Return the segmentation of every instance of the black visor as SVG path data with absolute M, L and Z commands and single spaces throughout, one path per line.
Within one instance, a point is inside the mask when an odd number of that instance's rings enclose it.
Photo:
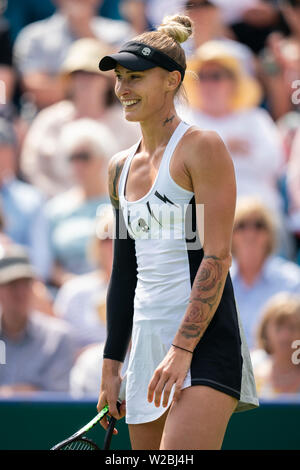
M 115 68 L 117 64 L 118 64 L 130 70 L 137 71 L 144 71 L 158 66 L 170 71 L 178 70 L 181 73 L 182 81 L 186 70 L 167 55 L 160 51 L 152 47 L 145 44 L 131 41 L 125 44 L 119 52 L 114 54 L 103 57 L 100 62 L 99 65 L 100 70 L 105 71 L 111 70 Z

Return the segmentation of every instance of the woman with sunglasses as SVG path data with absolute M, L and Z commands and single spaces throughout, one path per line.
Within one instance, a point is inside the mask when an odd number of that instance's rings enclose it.
M 220 135 L 231 154 L 235 169 L 237 188 L 237 197 L 246 196 L 258 196 L 276 213 L 281 217 L 283 210 L 283 199 L 278 188 L 278 183 L 283 171 L 284 158 L 280 136 L 275 124 L 266 110 L 262 109 L 259 105 L 262 98 L 262 89 L 257 80 L 247 72 L 232 50 L 231 46 L 219 40 L 209 41 L 198 48 L 193 59 L 189 61 L 189 68 L 198 76 L 196 81 L 192 75 L 187 75 L 186 88 L 190 104 L 190 108 L 185 116 L 189 121 L 203 129 L 213 129 Z M 286 243 L 286 237 L 283 232 L 282 237 Z
M 233 263 L 231 269 L 231 274 L 235 295 L 242 321 L 248 346 L 252 350 L 255 346 L 256 329 L 266 302 L 278 292 L 284 290 L 291 293 L 300 291 L 300 270 L 297 265 L 278 256 L 278 227 L 273 214 L 263 203 L 255 198 L 247 197 L 238 200 L 235 217 L 232 245 Z
M 118 419 L 126 414 L 133 449 L 220 449 L 229 419 L 234 411 L 253 408 L 258 405 L 249 354 L 240 330 L 231 282 L 228 272 L 231 262 L 230 248 L 235 206 L 235 178 L 231 159 L 222 141 L 215 132 L 201 130 L 182 121 L 176 113 L 174 100 L 181 88 L 186 68 L 185 53 L 180 45 L 193 33 L 189 17 L 177 15 L 166 19 L 156 31 L 144 33 L 123 46 L 119 52 L 101 59 L 99 67 L 103 70 L 115 69 L 116 78 L 115 91 L 123 106 L 126 119 L 140 123 L 143 138 L 131 148 L 116 155 L 110 163 L 109 174 L 110 197 L 116 213 L 116 231 L 113 267 L 107 301 L 107 339 L 105 347 L 98 410 L 109 404 L 110 414 Z M 126 396 L 119 415 L 116 406 L 122 380 L 121 371 L 130 340 L 131 345 L 126 373 Z M 105 418 L 101 424 L 106 428 L 109 421 Z

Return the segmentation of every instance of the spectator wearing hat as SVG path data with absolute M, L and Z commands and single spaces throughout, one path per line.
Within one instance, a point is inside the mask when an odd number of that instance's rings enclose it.
M 31 261 L 36 270 L 37 275 L 43 280 L 47 279 L 49 272 L 49 264 L 50 260 L 47 256 L 47 235 L 48 231 L 47 226 L 47 222 L 43 213 L 44 198 L 40 192 L 33 186 L 18 179 L 16 175 L 17 169 L 17 160 L 16 153 L 17 141 L 14 129 L 11 123 L 3 118 L 0 118 L 0 193 L 4 218 L 5 222 L 4 229 L 5 234 L 11 238 L 16 243 L 28 248 Z
M 124 21 L 111 19 L 98 16 L 97 11 L 102 0 L 57 0 L 57 9 L 51 17 L 28 25 L 20 32 L 16 40 L 14 50 L 14 59 L 22 80 L 24 89 L 31 97 L 39 110 L 62 99 L 64 95 L 64 89 L 57 75 L 64 61 L 73 42 L 79 39 L 89 37 L 97 38 L 104 45 L 109 45 L 116 47 L 131 35 L 130 26 Z
M 278 224 L 273 214 L 261 201 L 254 198 L 240 198 L 237 204 L 233 230 L 232 247 L 233 262 L 231 269 L 231 275 L 237 304 L 241 317 L 249 349 L 256 347 L 256 329 L 260 321 L 263 309 L 267 301 L 274 295 L 282 291 L 290 292 L 292 294 L 300 292 L 300 268 L 294 263 L 286 260 L 276 254 L 279 235 Z
M 50 199 L 45 206 L 45 213 L 48 220 L 49 230 L 49 245 L 52 264 L 52 283 L 58 288 L 71 277 L 90 272 L 95 269 L 95 265 L 89 258 L 87 254 L 87 247 L 95 232 L 95 223 L 97 212 L 100 206 L 109 202 L 107 182 L 108 162 L 111 154 L 115 153 L 115 142 L 114 137 L 106 126 L 90 119 L 79 119 L 68 124 L 64 128 L 59 145 L 60 150 L 68 162 L 75 183 L 70 189 Z
M 1 306 L 0 325 L 0 339 L 4 342 L 6 361 L 0 368 L 0 396 L 10 396 L 16 393 L 21 393 L 37 391 L 55 391 L 64 392 L 69 390 L 69 373 L 74 361 L 74 349 L 71 331 L 65 323 L 58 319 L 54 318 L 32 309 L 32 284 L 35 275 L 26 252 L 23 248 L 17 245 L 11 245 L 6 248 L 0 247 L 0 302 Z
M 197 78 L 187 73 L 186 88 L 191 106 L 191 114 L 185 118 L 202 129 L 212 129 L 219 133 L 230 151 L 235 168 L 237 184 L 237 197 L 254 195 L 261 198 L 275 213 L 281 214 L 283 210 L 283 202 L 277 184 L 282 172 L 284 159 L 281 141 L 276 126 L 267 111 L 259 107 L 262 95 L 261 89 L 256 79 L 245 71 L 240 62 L 231 54 L 231 49 L 221 41 L 210 41 L 199 47 L 194 59 L 189 62 L 189 69 L 197 73 Z
M 109 127 L 114 136 L 115 147 L 118 151 L 127 148 L 135 143 L 140 136 L 140 131 L 136 123 L 130 123 L 124 119 L 122 109 L 112 98 L 112 90 L 113 86 L 112 77 L 100 71 L 98 66 L 99 58 L 107 53 L 108 49 L 96 39 L 90 38 L 85 38 L 77 41 L 71 46 L 69 53 L 61 69 L 61 73 L 67 90 L 68 98 L 44 109 L 36 116 L 28 132 L 21 152 L 20 163 L 22 171 L 28 180 L 45 193 L 47 197 L 52 197 L 70 188 L 74 182 L 68 165 L 58 147 L 59 137 L 65 124 L 81 118 L 90 118 Z

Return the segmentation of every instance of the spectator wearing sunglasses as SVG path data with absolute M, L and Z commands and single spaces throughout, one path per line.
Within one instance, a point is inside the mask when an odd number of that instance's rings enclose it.
M 240 198 L 237 204 L 232 243 L 232 252 L 234 260 L 231 269 L 231 274 L 237 303 L 240 313 L 249 347 L 253 349 L 255 345 L 255 334 L 265 303 L 274 295 L 282 291 L 296 293 L 300 291 L 300 270 L 297 265 L 278 256 L 277 251 L 278 227 L 277 222 L 270 210 L 258 200 L 254 198 Z
M 214 129 L 222 138 L 230 152 L 235 168 L 238 197 L 256 195 L 266 202 L 269 207 L 277 213 L 282 213 L 283 207 L 283 202 L 277 186 L 277 182 L 281 174 L 284 159 L 281 141 L 276 126 L 267 111 L 259 107 L 262 96 L 261 88 L 256 79 L 245 71 L 241 64 L 232 53 L 232 48 L 220 41 L 209 41 L 197 49 L 194 59 L 189 62 L 189 69 L 198 75 L 196 80 L 191 74 L 187 74 L 186 89 L 191 108 L 185 119 L 203 129 Z
M 109 201 L 107 193 L 107 165 L 111 154 L 115 152 L 114 138 L 109 129 L 103 125 L 90 119 L 81 119 L 65 125 L 59 145 L 60 151 L 67 158 L 73 178 L 75 182 L 72 188 L 56 196 L 48 201 L 45 211 L 49 222 L 49 233 L 52 264 L 52 283 L 55 287 L 59 287 L 68 279 L 76 275 L 87 273 L 95 269 L 95 267 L 87 255 L 87 247 L 95 232 L 95 221 L 98 208 Z

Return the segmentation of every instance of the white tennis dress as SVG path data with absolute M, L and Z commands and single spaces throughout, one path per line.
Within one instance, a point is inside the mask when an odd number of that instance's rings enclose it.
M 126 423 L 133 424 L 149 422 L 157 419 L 167 410 L 160 405 L 159 409 L 147 401 L 147 391 L 149 383 L 155 370 L 167 353 L 187 309 L 193 281 L 203 255 L 203 249 L 194 241 L 195 233 L 190 225 L 187 229 L 187 215 L 195 204 L 193 192 L 184 189 L 174 182 L 170 174 L 170 162 L 177 144 L 190 126 L 182 121 L 172 135 L 165 149 L 156 178 L 150 190 L 139 200 L 132 202 L 126 201 L 125 188 L 130 165 L 139 146 L 140 141 L 131 148 L 120 177 L 119 188 L 119 200 L 129 234 L 134 239 L 137 264 L 137 284 L 135 293 L 132 341 L 126 376 Z M 183 387 L 195 385 L 207 385 L 231 395 L 239 399 L 237 411 L 258 406 L 250 356 L 244 338 L 235 304 L 230 278 L 228 274 L 222 300 L 210 324 L 195 350 L 190 370 L 187 375 Z M 173 394 L 173 390 L 169 399 L 170 404 Z

